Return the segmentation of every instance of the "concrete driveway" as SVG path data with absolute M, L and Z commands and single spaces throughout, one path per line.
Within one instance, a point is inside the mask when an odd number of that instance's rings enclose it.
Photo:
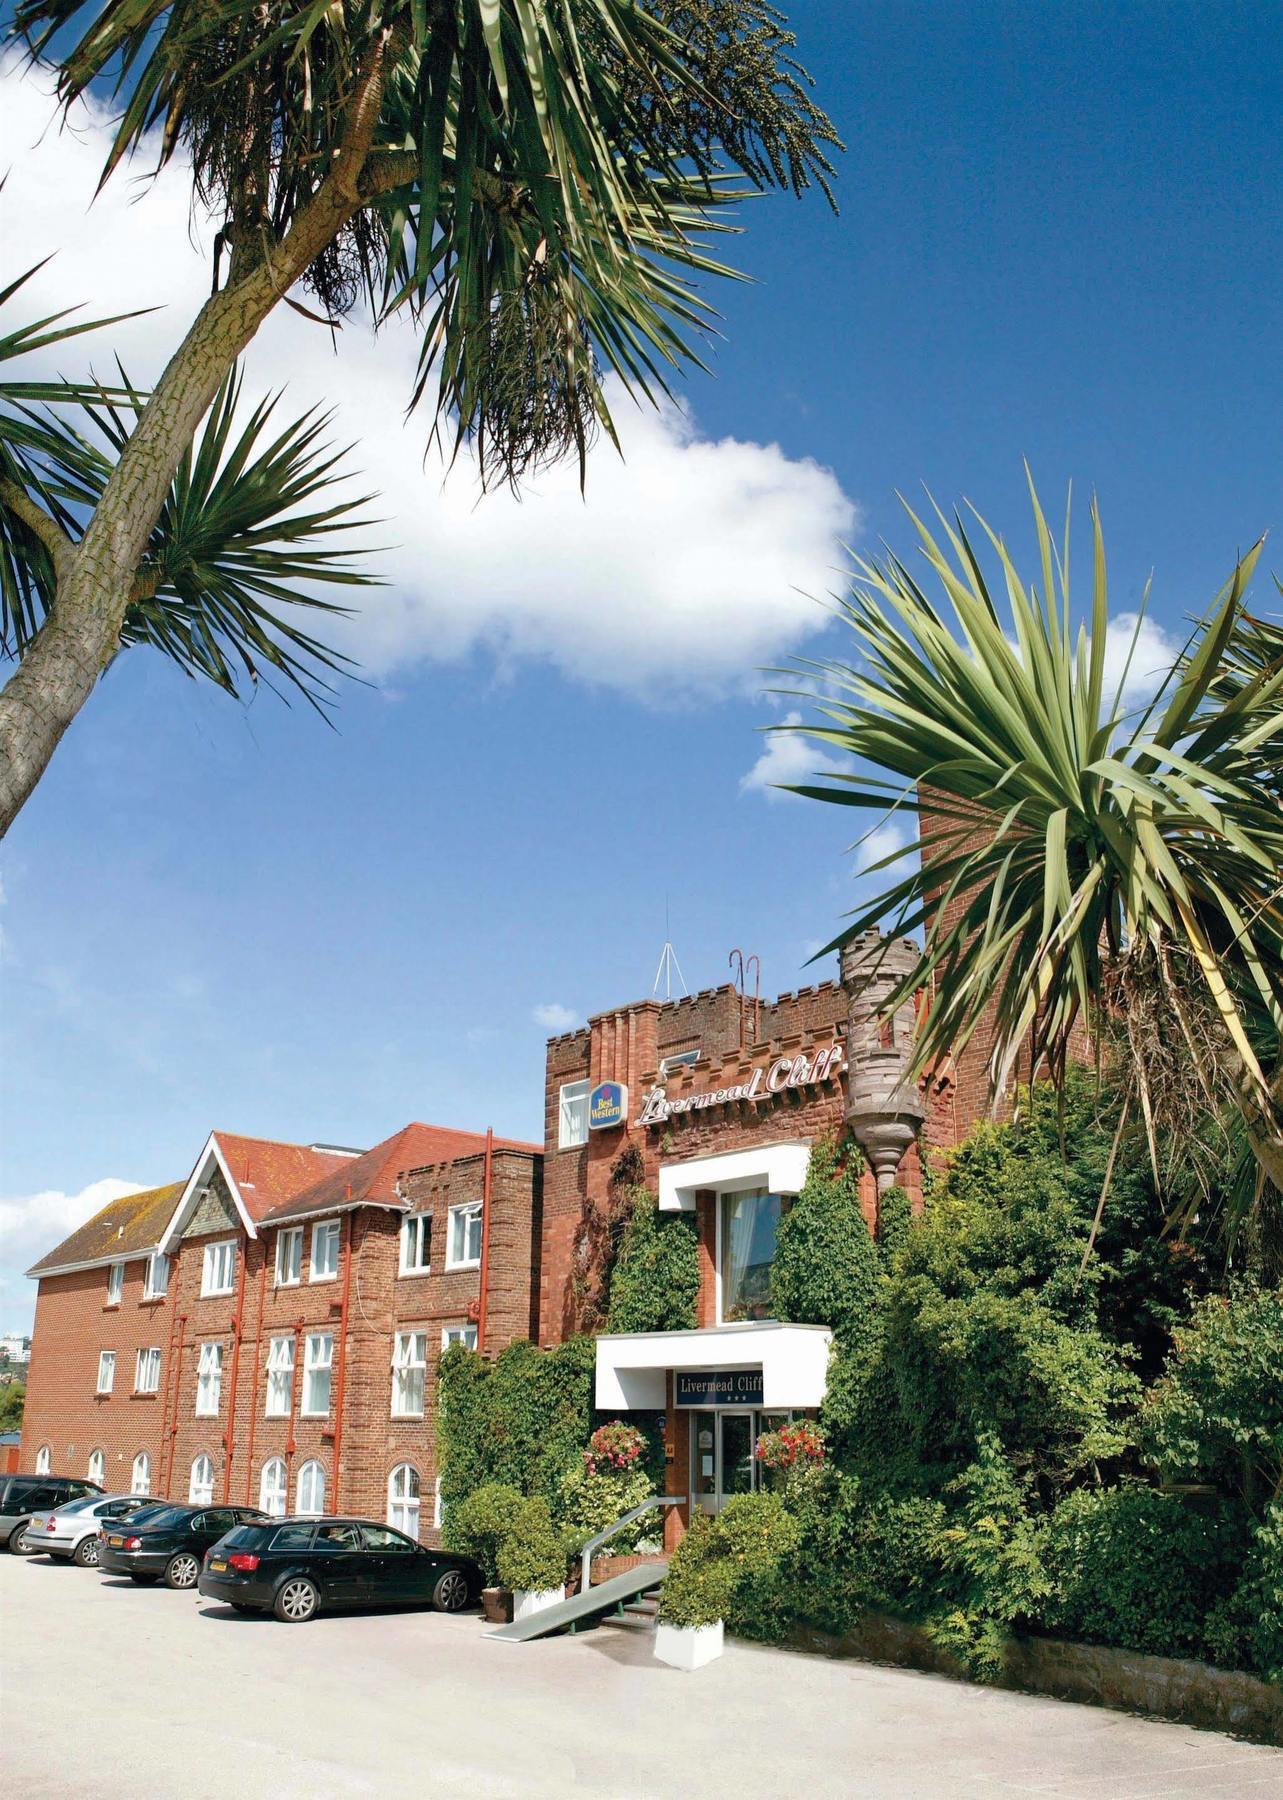
M 687 1676 L 654 1663 L 649 1638 L 621 1628 L 516 1647 L 487 1640 L 480 1622 L 425 1613 L 325 1616 L 298 1628 L 246 1617 L 165 1589 L 140 1588 L 68 1566 L 0 1556 L 0 1791 L 28 1800 L 57 1795 L 212 1800 L 359 1795 L 676 1797 L 797 1796 L 1073 1796 L 1077 1800 L 1283 1795 L 1283 1752 L 1090 1708 L 967 1687 L 929 1676 L 733 1644 L 719 1663 Z

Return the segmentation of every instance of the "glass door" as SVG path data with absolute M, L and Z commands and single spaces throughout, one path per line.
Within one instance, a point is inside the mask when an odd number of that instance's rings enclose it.
M 714 1515 L 718 1509 L 717 1449 L 717 1415 L 711 1411 L 697 1411 L 692 1413 L 690 1420 L 691 1446 L 691 1484 L 692 1508 Z
M 729 1498 L 754 1491 L 757 1484 L 755 1452 L 758 1433 L 758 1414 L 749 1410 L 720 1409 L 695 1411 L 691 1415 L 691 1498 L 693 1507 L 715 1515 Z

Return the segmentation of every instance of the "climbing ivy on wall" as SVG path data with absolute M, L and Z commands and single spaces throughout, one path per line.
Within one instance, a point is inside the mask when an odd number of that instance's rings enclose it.
M 804 1187 L 780 1221 L 771 1278 L 772 1312 L 777 1319 L 831 1326 L 840 1345 L 851 1350 L 867 1339 L 871 1331 L 881 1278 L 879 1258 L 861 1209 L 859 1189 L 864 1160 L 853 1138 L 818 1140 L 812 1147 Z
M 460 1345 L 451 1345 L 442 1355 L 439 1370 L 437 1436 L 442 1500 L 446 1510 L 484 1484 L 498 1482 L 554 1503 L 567 1470 L 580 1458 L 592 1428 L 595 1351 L 592 1339 L 579 1337 L 545 1351 L 524 1340 L 509 1345 L 492 1362 Z
M 643 1184 L 641 1159 L 634 1150 L 624 1152 L 614 1169 L 616 1200 L 626 1220 L 610 1279 L 605 1331 L 632 1332 L 693 1328 L 696 1324 L 700 1279 L 699 1250 L 695 1220 L 686 1213 L 660 1214 L 654 1197 Z M 637 1159 L 624 1166 L 626 1157 Z

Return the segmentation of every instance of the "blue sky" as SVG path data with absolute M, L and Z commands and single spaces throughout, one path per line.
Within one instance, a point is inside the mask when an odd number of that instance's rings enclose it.
M 943 501 L 967 496 L 1024 544 L 1023 455 L 1054 509 L 1072 477 L 1082 513 L 1093 485 L 1105 514 L 1114 611 L 1132 608 L 1152 568 L 1154 621 L 1170 634 L 1226 577 L 1236 549 L 1283 523 L 1283 137 L 1277 126 L 1283 19 L 1276 5 L 862 5 L 791 8 L 822 95 L 847 141 L 835 220 L 818 197 L 758 201 L 734 252 L 758 283 L 717 292 L 727 339 L 685 389 L 689 417 L 630 423 L 623 471 L 597 457 L 585 507 L 550 480 L 522 507 L 441 486 L 399 431 L 399 351 L 345 343 L 338 365 L 301 320 L 279 328 L 256 375 L 341 401 L 339 422 L 386 493 L 391 581 L 354 637 L 377 685 L 346 690 L 334 732 L 267 696 L 245 711 L 137 651 L 119 662 L 72 731 L 5 847 L 5 1260 L 0 1327 L 21 1325 L 29 1299 L 14 1273 L 72 1225 L 105 1178 L 148 1184 L 184 1175 L 209 1128 L 366 1145 L 412 1118 L 540 1135 L 544 1023 L 649 993 L 668 914 L 690 986 L 722 981 L 732 944 L 760 952 L 767 991 L 794 986 L 853 898 L 844 815 L 741 786 L 763 746 L 754 729 L 781 716 L 760 694 L 759 664 L 825 643 L 818 605 L 847 541 L 909 547 L 894 495 L 926 481 Z M 16 164 L 14 266 L 61 244 L 60 278 L 102 305 L 172 279 L 173 304 L 131 344 L 135 364 L 173 343 L 200 275 L 163 190 L 114 215 L 49 199 L 84 178 L 93 146 L 41 145 L 9 67 L 0 162 Z

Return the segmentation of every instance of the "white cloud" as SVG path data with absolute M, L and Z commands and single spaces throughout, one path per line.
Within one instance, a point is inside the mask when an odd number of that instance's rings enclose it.
M 854 880 L 868 879 L 868 872 L 885 858 L 907 846 L 916 836 L 916 829 L 892 820 L 875 827 L 859 842 L 856 866 L 853 871 Z M 871 879 L 878 888 L 893 884 L 908 873 L 910 861 L 906 858 L 879 871 Z
M 559 1003 L 550 1003 L 536 1006 L 533 1010 L 532 1016 L 535 1022 L 552 1033 L 559 1033 L 569 1030 L 581 1022 L 581 1013 Z
M 74 1194 L 54 1189 L 20 1197 L 0 1198 L 0 1309 L 0 1330 L 29 1330 L 35 1302 L 35 1284 L 27 1280 L 24 1272 L 102 1208 L 126 1194 L 138 1191 L 144 1184 L 108 1177 L 93 1182 Z
M 390 585 L 363 598 L 361 618 L 340 630 L 344 646 L 376 674 L 483 651 L 502 667 L 518 660 L 544 661 L 577 680 L 654 697 L 739 690 L 760 666 L 776 662 L 828 621 L 811 595 L 822 595 L 859 521 L 833 473 L 774 445 L 704 437 L 686 409 L 640 410 L 611 388 L 625 460 L 603 441 L 591 455 L 585 502 L 573 467 L 559 467 L 529 483 L 520 502 L 506 491 L 480 497 L 473 465 L 463 458 L 448 479 L 435 452 L 425 460 L 426 418 L 402 419 L 417 354 L 412 330 L 397 323 L 376 337 L 358 320 L 348 321 L 333 355 L 329 334 L 282 307 L 265 325 L 247 356 L 247 388 L 285 385 L 291 413 L 318 402 L 335 410 L 334 439 L 356 444 L 352 465 L 379 496 L 371 543 L 395 546 L 373 559 Z M 122 170 L 90 207 L 107 140 L 106 113 L 94 103 L 74 109 L 72 131 L 52 126 L 50 101 L 12 59 L 0 65 L 0 167 L 12 170 L 0 203 L 8 263 L 21 269 L 56 249 L 54 263 L 23 292 L 24 314 L 84 299 L 95 315 L 163 302 L 164 310 L 84 341 L 103 367 L 118 348 L 135 379 L 152 380 L 211 286 L 208 251 L 191 243 L 188 184 L 180 167 L 168 170 L 153 184 Z M 81 368 L 74 345 L 59 353 L 61 366 Z
M 1138 614 L 1134 611 L 1116 614 L 1108 621 L 1105 650 L 1103 698 L 1105 706 L 1111 704 L 1126 668 L 1127 674 L 1122 693 L 1122 702 L 1126 708 L 1142 707 L 1151 699 L 1183 648 L 1183 640 L 1176 638 L 1149 616 L 1143 618 L 1137 631 Z
M 780 784 L 804 783 L 842 770 L 846 765 L 819 749 L 815 742 L 796 729 L 802 725 L 801 712 L 788 712 L 779 726 L 770 728 L 762 752 L 740 782 L 740 792 L 761 792 L 769 802 L 797 797 L 781 791 Z

